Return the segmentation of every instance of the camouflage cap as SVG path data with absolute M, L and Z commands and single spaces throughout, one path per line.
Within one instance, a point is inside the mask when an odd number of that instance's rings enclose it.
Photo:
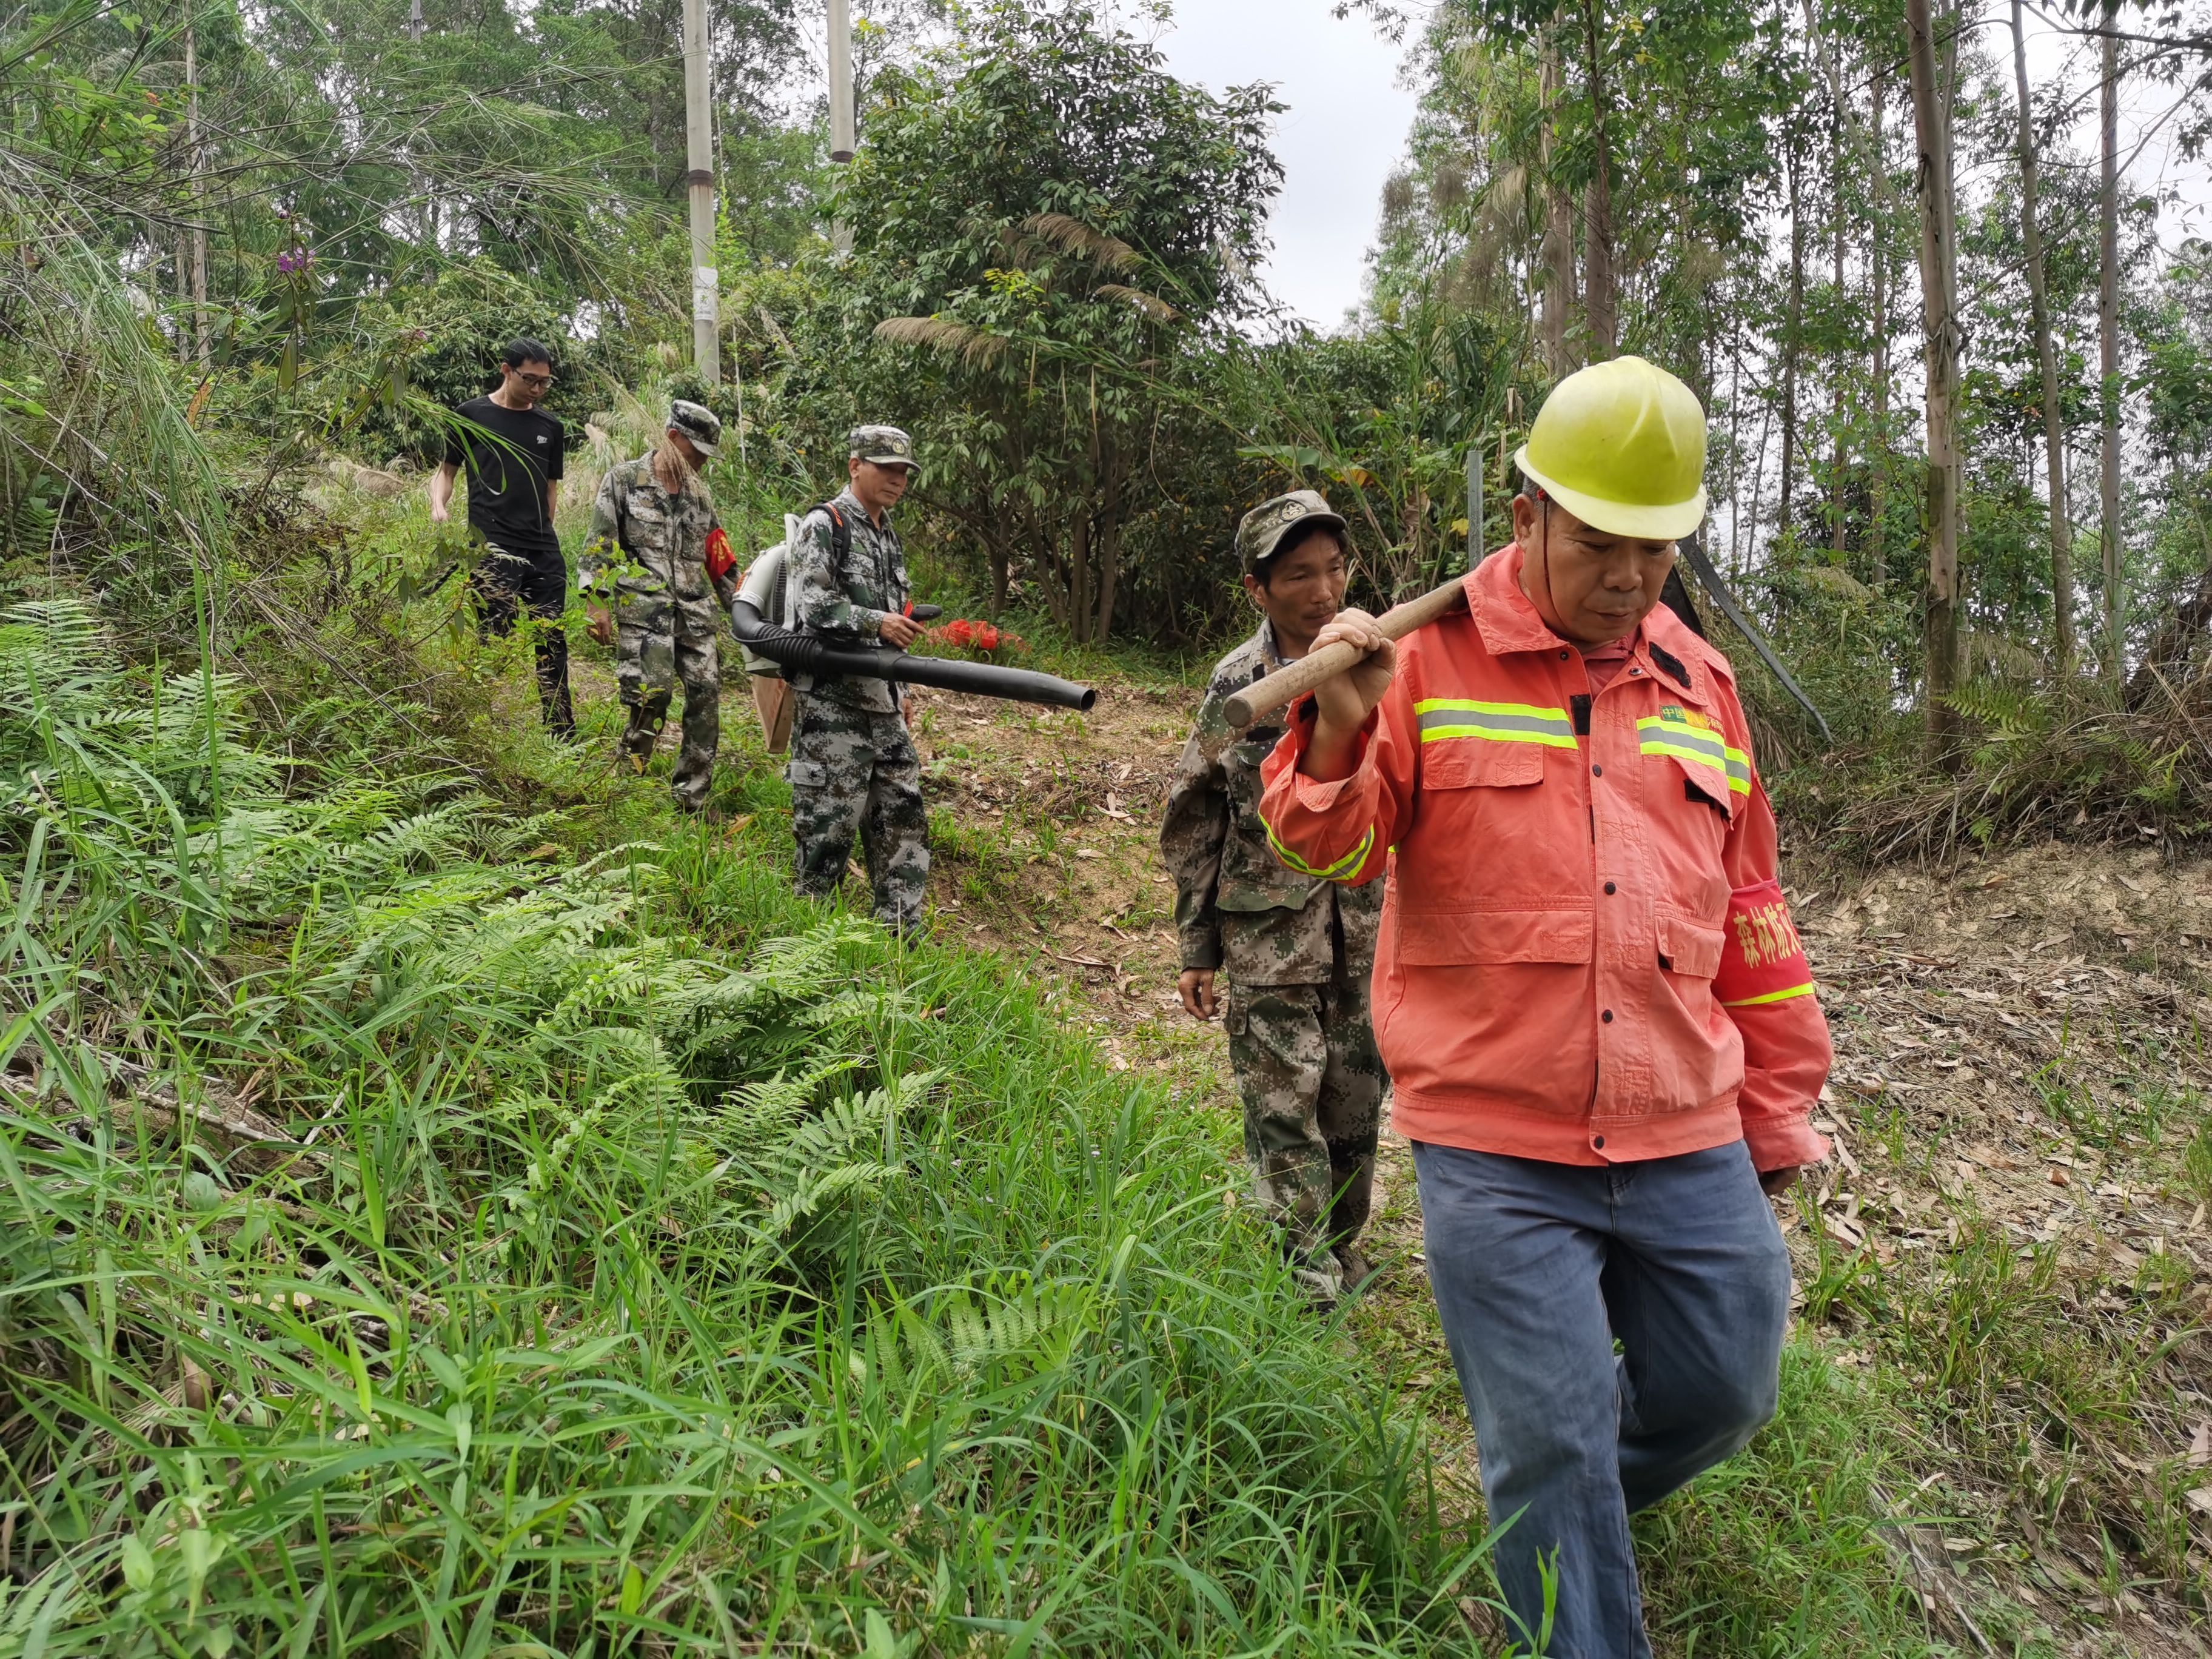
M 711 410 L 696 403 L 678 399 L 672 402 L 667 428 L 683 435 L 702 455 L 711 457 L 716 453 L 721 435 L 721 422 Z
M 921 470 L 915 459 L 914 441 L 906 431 L 890 425 L 872 424 L 855 428 L 849 435 L 849 453 L 853 458 L 887 465 L 902 465 L 918 476 Z
M 1255 574 L 1259 566 L 1273 556 L 1285 536 L 1294 530 L 1311 523 L 1333 526 L 1341 539 L 1347 531 L 1346 520 L 1332 510 L 1322 495 L 1314 490 L 1298 490 L 1267 501 L 1248 512 L 1239 522 L 1236 543 L 1244 574 Z

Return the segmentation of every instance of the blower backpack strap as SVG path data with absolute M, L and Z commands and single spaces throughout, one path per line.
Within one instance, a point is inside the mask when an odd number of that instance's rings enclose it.
M 817 512 L 827 514 L 831 526 L 831 548 L 834 563 L 841 577 L 843 575 L 852 547 L 852 534 L 849 524 L 834 501 L 823 501 L 811 510 L 809 516 Z

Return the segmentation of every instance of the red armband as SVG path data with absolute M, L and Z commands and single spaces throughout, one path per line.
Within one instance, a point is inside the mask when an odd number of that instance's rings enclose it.
M 718 580 L 728 573 L 735 565 L 735 555 L 730 541 L 725 531 L 718 526 L 708 535 L 706 544 L 705 562 L 710 576 Z
M 1814 994 L 1813 977 L 1801 940 L 1777 879 L 1733 891 L 1725 925 L 1722 961 L 1714 981 L 1714 996 L 1726 1006 L 1737 1007 L 1775 1003 Z

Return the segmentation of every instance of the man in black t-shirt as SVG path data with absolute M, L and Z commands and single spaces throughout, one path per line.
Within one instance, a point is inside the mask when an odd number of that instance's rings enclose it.
M 503 355 L 501 384 L 489 393 L 459 406 L 459 422 L 450 431 L 443 464 L 431 482 L 430 500 L 433 523 L 447 523 L 455 478 L 465 465 L 469 481 L 468 523 L 486 541 L 484 557 L 469 583 L 478 606 L 480 637 L 509 635 L 524 608 L 542 625 L 534 630 L 537 672 L 545 724 L 559 738 L 574 739 L 574 724 L 568 684 L 567 641 L 561 624 L 568 590 L 567 568 L 553 523 L 563 463 L 564 434 L 561 422 L 535 407 L 553 380 L 549 350 L 538 341 L 523 337 L 508 344 Z

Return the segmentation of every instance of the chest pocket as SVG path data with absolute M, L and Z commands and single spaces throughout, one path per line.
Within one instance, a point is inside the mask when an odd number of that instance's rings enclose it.
M 1422 790 L 1444 791 L 1476 787 L 1518 787 L 1537 785 L 1543 778 L 1543 757 L 1539 747 L 1518 743 L 1494 743 L 1478 740 L 1456 740 L 1425 744 L 1421 753 L 1419 786 Z
M 1535 785 L 1542 781 L 1545 748 L 1578 749 L 1572 720 L 1564 708 L 1462 699 L 1429 699 L 1415 703 L 1420 746 L 1420 787 L 1425 790 L 1448 790 L 1476 787 L 1513 787 Z
M 1452 791 L 1495 791 L 1500 793 L 1432 803 L 1446 834 L 1480 842 L 1541 834 L 1547 801 L 1536 790 L 1545 779 L 1547 749 L 1579 750 L 1571 718 L 1564 708 L 1460 700 L 1430 700 L 1415 704 L 1420 737 L 1419 789 L 1425 796 Z M 1589 895 L 1548 892 L 1546 878 L 1533 890 L 1518 893 L 1491 885 L 1474 897 L 1462 890 L 1426 890 L 1401 882 L 1397 890 L 1396 948 L 1400 961 L 1415 966 L 1587 963 L 1592 955 L 1593 924 Z
M 872 609 L 893 609 L 890 574 L 884 550 L 871 539 L 855 535 L 846 556 L 842 585 L 848 602 Z
M 1670 774 L 1678 770 L 1685 781 L 1685 794 L 1731 819 L 1739 803 L 1750 791 L 1750 768 L 1747 754 L 1729 744 L 1722 730 L 1702 714 L 1668 704 L 1656 714 L 1638 720 L 1638 748 L 1644 759 L 1666 766 Z

